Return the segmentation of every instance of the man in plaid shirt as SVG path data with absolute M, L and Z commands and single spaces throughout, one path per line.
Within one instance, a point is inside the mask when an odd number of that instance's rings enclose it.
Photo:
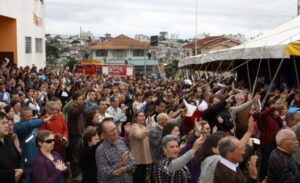
M 104 137 L 104 141 L 99 145 L 96 151 L 96 159 L 97 171 L 98 183 L 124 183 L 129 182 L 129 172 L 133 172 L 135 168 L 136 164 L 134 159 L 132 155 L 130 154 L 126 145 L 122 140 L 118 139 L 119 134 L 118 129 L 114 122 L 112 118 L 110 119 L 104 119 L 100 126 L 100 130 Z

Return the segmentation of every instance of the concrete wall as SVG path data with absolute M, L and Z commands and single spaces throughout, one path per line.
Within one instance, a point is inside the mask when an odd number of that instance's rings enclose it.
M 5 17 L 15 19 L 16 25 L 17 51 L 13 53 L 17 56 L 16 62 L 20 66 L 25 66 L 27 65 L 32 66 L 32 64 L 36 65 L 38 68 L 45 67 L 46 63 L 45 50 L 45 28 L 44 9 L 44 5 L 38 0 L 0 0 L 0 15 Z M 40 37 L 43 41 L 42 53 L 36 53 L 35 44 L 35 39 Z M 31 53 L 25 53 L 25 37 L 31 37 Z M 39 25 L 36 24 L 34 20 L 34 14 L 41 18 L 43 21 L 43 23 Z M 9 45 L 14 43 L 8 43 L 9 41 L 0 39 L 0 44 Z M 0 22 L 1 29 L 3 25 Z
M 13 62 L 16 63 L 17 63 L 17 39 L 16 24 L 16 20 L 14 19 L 9 18 L 1 16 L 0 17 L 0 26 L 1 24 L 0 33 L 0 52 L 13 52 Z

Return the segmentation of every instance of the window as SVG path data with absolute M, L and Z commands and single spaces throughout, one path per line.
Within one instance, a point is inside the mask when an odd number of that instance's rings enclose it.
M 35 42 L 36 53 L 42 53 L 43 51 L 43 39 L 41 38 L 37 38 L 36 37 Z
M 116 58 L 122 58 L 122 59 L 126 57 L 127 57 L 127 53 L 126 50 L 114 50 L 113 53 L 113 57 Z
M 25 37 L 25 53 L 31 53 L 32 52 L 31 43 L 31 37 Z
M 108 50 L 96 50 L 96 57 L 107 57 L 108 55 Z
M 144 56 L 144 50 L 133 50 L 133 56 L 137 57 L 142 56 Z

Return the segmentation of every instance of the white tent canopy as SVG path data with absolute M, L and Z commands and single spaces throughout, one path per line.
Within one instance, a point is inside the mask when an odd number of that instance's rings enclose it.
M 284 51 L 288 44 L 298 40 L 300 40 L 300 15 L 284 24 L 266 33 L 261 36 L 254 39 L 245 43 L 231 48 L 194 56 L 193 57 L 189 57 L 185 59 L 179 63 L 179 67 L 183 67 L 187 65 L 196 64 L 203 64 L 208 62 L 226 60 L 249 59 L 270 59 L 268 58 L 279 59 L 285 57 Z

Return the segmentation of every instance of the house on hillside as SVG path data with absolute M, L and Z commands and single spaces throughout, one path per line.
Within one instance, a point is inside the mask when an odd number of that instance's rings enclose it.
M 146 66 L 146 71 L 147 75 L 148 75 L 154 72 L 158 72 L 158 60 L 152 58 L 151 54 L 149 54 L 149 50 L 150 46 L 148 43 L 141 42 L 131 38 L 125 35 L 120 35 L 110 39 L 104 42 L 90 45 L 89 48 L 91 51 L 91 57 L 95 60 L 99 60 L 99 64 L 133 64 L 135 67 L 135 73 L 138 75 L 144 75 L 144 69 Z
M 208 53 L 210 52 L 224 49 L 239 45 L 240 43 L 240 41 L 224 36 L 210 36 L 197 40 L 197 54 L 203 54 Z M 187 51 L 187 56 L 194 56 L 195 54 L 195 41 L 188 43 L 182 47 Z

